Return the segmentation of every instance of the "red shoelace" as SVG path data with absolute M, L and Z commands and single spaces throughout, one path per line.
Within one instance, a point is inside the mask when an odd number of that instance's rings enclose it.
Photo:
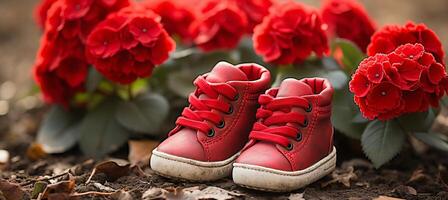
M 307 112 L 311 112 L 312 107 L 308 100 L 300 97 L 280 97 L 274 98 L 270 95 L 265 94 L 260 96 L 258 101 L 261 106 L 257 111 L 256 117 L 259 119 L 254 125 L 252 132 L 250 134 L 249 138 L 262 141 L 266 141 L 281 145 L 287 148 L 292 148 L 288 138 L 294 138 L 297 140 L 301 140 L 301 133 L 299 127 L 288 125 L 288 123 L 294 123 L 302 127 L 306 127 L 308 124 L 308 120 L 305 115 L 291 110 L 294 107 L 298 107 L 303 109 Z M 281 111 L 281 113 L 273 116 L 274 111 Z
M 217 110 L 226 114 L 231 114 L 233 111 L 231 104 L 217 98 L 221 95 L 232 101 L 236 100 L 238 96 L 237 90 L 233 87 L 226 83 L 215 83 L 211 84 L 205 80 L 203 76 L 199 76 L 194 82 L 197 88 L 197 91 L 189 95 L 189 100 L 190 106 L 185 108 L 182 113 L 182 116 L 177 119 L 176 125 L 186 127 L 206 133 L 210 136 L 214 136 L 214 129 L 206 122 L 210 122 L 219 128 L 224 128 L 224 120 L 221 114 L 211 111 L 213 110 Z M 200 94 L 206 95 L 209 99 L 199 99 Z

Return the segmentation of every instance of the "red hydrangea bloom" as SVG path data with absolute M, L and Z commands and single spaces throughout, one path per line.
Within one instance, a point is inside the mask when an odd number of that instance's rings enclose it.
M 321 18 L 317 11 L 297 2 L 289 1 L 285 3 L 279 4 L 272 7 L 269 15 L 265 17 L 262 23 L 255 27 L 253 38 L 254 46 L 256 53 L 262 56 L 266 62 L 278 64 L 285 64 L 300 63 L 310 56 L 314 51 L 319 57 L 328 51 L 328 45 L 327 38 L 324 27 L 322 23 Z
M 204 51 L 210 51 L 224 49 L 231 49 L 236 47 L 247 29 L 247 21 L 246 17 L 233 1 L 225 0 L 207 0 L 201 7 L 197 20 L 191 25 L 190 30 L 194 38 L 194 42 L 198 47 Z
M 269 14 L 269 10 L 272 5 L 273 4 L 271 0 L 234 0 L 237 4 L 237 5 L 240 9 L 240 10 L 244 12 L 248 21 L 248 25 L 247 30 L 248 33 L 253 33 L 253 29 L 254 29 L 256 25 L 260 24 L 262 22 L 263 18 Z
M 186 3 L 180 0 L 148 0 L 145 2 L 145 6 L 152 10 L 160 16 L 161 16 L 161 22 L 168 33 L 172 36 L 178 36 L 182 42 L 191 42 L 192 38 L 189 28 L 192 23 L 196 19 L 196 15 L 192 6 L 190 2 Z
M 384 27 L 378 31 L 372 36 L 370 45 L 368 46 L 367 53 L 370 57 L 378 53 L 389 53 L 399 46 L 404 44 L 411 43 L 411 44 L 418 43 L 422 44 L 425 48 L 425 51 L 431 53 L 435 57 L 436 61 L 445 64 L 444 59 L 445 53 L 441 42 L 438 36 L 430 29 L 424 24 L 416 24 L 412 22 L 408 22 L 406 25 L 402 26 L 393 25 L 389 25 Z
M 64 40 L 55 40 L 49 41 L 43 38 L 42 43 L 37 56 L 36 63 L 33 69 L 34 78 L 42 93 L 45 101 L 52 104 L 60 104 L 66 106 L 68 106 L 71 97 L 77 92 L 83 90 L 88 68 L 88 63 L 87 63 L 84 55 L 83 44 L 79 42 L 71 42 L 67 44 Z M 60 51 L 59 48 L 69 48 L 71 51 Z
M 36 7 L 34 13 L 35 19 L 37 24 L 42 28 L 44 28 L 46 19 L 47 17 L 47 13 L 50 8 L 53 4 L 53 3 L 57 1 L 58 0 L 42 0 Z
M 376 26 L 363 7 L 363 6 L 354 0 L 326 0 L 323 5 L 321 9 L 322 17 L 323 21 L 328 25 L 328 33 L 333 37 L 338 37 L 346 39 L 355 42 L 362 51 L 366 52 L 367 47 L 370 42 L 370 37 L 374 34 Z
M 426 52 L 423 45 L 418 44 L 408 44 L 400 46 L 392 52 L 388 54 L 379 54 L 369 57 L 362 61 L 349 84 L 350 90 L 355 95 L 354 99 L 356 103 L 365 117 L 372 120 L 376 118 L 383 120 L 391 119 L 407 113 L 420 112 L 428 110 L 430 106 L 437 107 L 440 99 L 447 91 L 447 84 L 448 78 L 443 65 L 434 58 L 433 54 Z
M 111 80 L 124 84 L 129 84 L 137 79 L 150 76 L 155 66 L 161 64 L 168 59 L 170 53 L 175 47 L 175 43 L 165 30 L 160 22 L 160 16 L 141 6 L 137 5 L 125 8 L 116 13 L 111 14 L 92 31 L 87 40 L 87 56 L 96 69 L 106 77 Z

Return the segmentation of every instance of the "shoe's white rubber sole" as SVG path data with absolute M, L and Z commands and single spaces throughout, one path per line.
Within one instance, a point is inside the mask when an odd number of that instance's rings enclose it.
M 259 190 L 275 192 L 289 192 L 306 186 L 316 181 L 332 172 L 335 168 L 336 164 L 336 149 L 334 146 L 332 152 L 327 156 L 313 165 L 303 170 L 297 171 L 285 171 L 279 170 L 258 166 L 238 163 L 234 163 L 233 174 L 233 179 L 236 184 L 249 188 Z
M 168 154 L 158 151 L 154 148 L 150 161 L 150 165 L 152 169 L 157 173 L 163 176 L 170 178 L 179 179 L 183 179 L 189 181 L 212 181 L 220 179 L 226 177 L 230 176 L 232 169 L 232 165 L 238 156 L 239 152 L 228 159 L 223 161 L 211 162 L 206 162 L 189 159 Z

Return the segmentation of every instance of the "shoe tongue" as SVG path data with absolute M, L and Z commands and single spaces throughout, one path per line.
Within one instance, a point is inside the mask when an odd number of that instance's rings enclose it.
M 220 62 L 213 68 L 211 72 L 207 75 L 206 80 L 213 83 L 224 83 L 230 81 L 247 81 L 248 79 L 245 73 L 238 68 L 228 63 L 224 62 Z
M 311 87 L 307 84 L 302 82 L 295 79 L 285 79 L 281 84 L 279 88 L 279 90 L 277 94 L 277 97 L 284 97 L 297 96 L 312 95 L 313 93 L 313 91 Z

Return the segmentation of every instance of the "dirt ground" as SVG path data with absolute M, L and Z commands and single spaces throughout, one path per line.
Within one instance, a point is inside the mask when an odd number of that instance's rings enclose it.
M 392 197 L 406 199 L 448 199 L 448 157 L 441 152 L 431 151 L 419 156 L 409 146 L 390 164 L 376 171 L 360 153 L 359 144 L 340 135 L 336 137 L 339 158 L 337 170 L 331 175 L 304 189 L 289 193 L 264 193 L 242 188 L 232 183 L 230 179 L 209 183 L 192 183 L 175 181 L 158 176 L 147 167 L 137 168 L 114 166 L 108 169 L 124 173 L 118 175 L 107 171 L 95 175 L 88 181 L 90 175 L 99 162 L 83 157 L 76 149 L 61 155 L 48 156 L 43 159 L 32 160 L 26 151 L 35 134 L 44 109 L 40 108 L 40 104 L 36 97 L 28 95 L 32 89 L 32 82 L 29 75 L 39 41 L 40 32 L 34 24 L 31 11 L 38 0 L 0 0 L 0 91 L 0 118 L 0 148 L 9 151 L 11 160 L 9 164 L 0 164 L 0 187 L 4 184 L 3 180 L 20 185 L 20 191 L 28 195 L 41 183 L 56 185 L 62 181 L 69 182 L 74 181 L 74 191 L 79 199 L 240 199 L 368 199 Z M 448 0 L 380 0 L 370 1 L 364 0 L 365 5 L 380 26 L 389 23 L 402 24 L 409 19 L 419 22 L 424 22 L 437 32 L 448 49 Z M 123 148 L 120 152 L 110 158 L 127 159 L 127 148 Z M 317 6 L 316 0 L 304 0 L 303 1 Z M 109 178 L 115 176 L 116 180 Z
M 64 191 L 59 184 L 73 181 L 71 199 L 116 199 L 120 200 L 137 199 L 324 199 L 349 199 L 353 200 L 382 198 L 392 200 L 392 197 L 403 199 L 448 199 L 448 156 L 439 152 L 431 151 L 419 156 L 408 146 L 399 156 L 386 166 L 377 170 L 356 151 L 360 145 L 340 135 L 337 135 L 336 146 L 339 150 L 337 170 L 330 175 L 304 189 L 298 190 L 291 193 L 274 193 L 260 192 L 240 187 L 234 184 L 228 179 L 207 183 L 193 183 L 168 179 L 155 174 L 148 166 L 136 167 L 130 167 L 126 162 L 128 151 L 124 148 L 106 160 L 112 160 L 104 163 L 83 157 L 76 149 L 61 155 L 46 156 L 38 160 L 31 160 L 35 157 L 40 157 L 39 152 L 27 152 L 27 148 L 32 141 L 32 136 L 38 123 L 35 119 L 40 119 L 42 110 L 38 109 L 20 117 L 13 125 L 3 124 L 0 130 L 6 130 L 10 133 L 1 137 L 0 149 L 7 149 L 11 154 L 11 162 L 5 165 L 0 165 L 0 190 L 2 186 L 2 180 L 18 185 L 22 194 L 31 195 L 39 183 L 53 184 L 54 191 Z M 69 199 L 69 196 L 53 196 L 53 199 Z M 94 170 L 97 172 L 89 179 Z M 68 195 L 57 193 L 53 195 Z M 104 167 L 94 167 L 98 165 Z

